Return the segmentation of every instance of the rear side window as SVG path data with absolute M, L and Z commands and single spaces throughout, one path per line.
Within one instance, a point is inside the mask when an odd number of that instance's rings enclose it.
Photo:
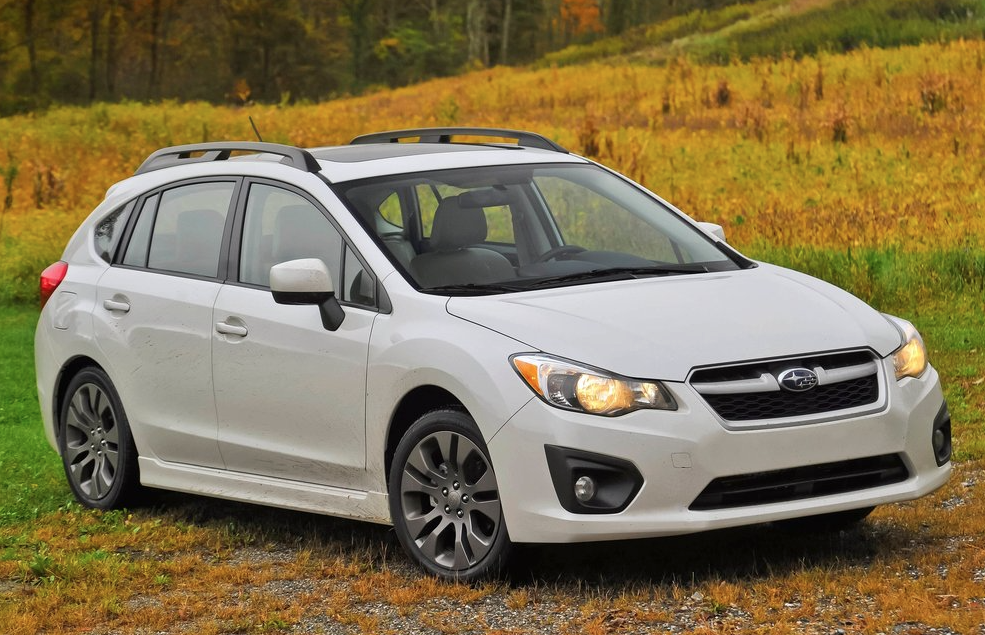
M 155 194 L 144 201 L 123 260 L 123 264 L 133 266 L 145 267 L 147 263 L 147 255 L 150 243 L 151 233 L 154 223 L 155 215 L 160 196 Z
M 136 202 L 132 201 L 115 210 L 98 223 L 94 231 L 94 242 L 97 252 L 101 258 L 107 262 L 111 262 L 117 246 L 121 238 L 129 216 Z
M 217 277 L 223 234 L 235 185 L 232 181 L 216 183 L 198 183 L 173 188 L 146 199 L 141 209 L 122 263 L 153 269 L 209 277 Z

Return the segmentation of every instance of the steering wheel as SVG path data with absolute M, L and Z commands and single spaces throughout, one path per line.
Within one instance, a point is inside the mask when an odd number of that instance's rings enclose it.
M 550 249 L 539 256 L 534 260 L 534 264 L 544 263 L 550 260 L 555 260 L 564 255 L 571 255 L 586 251 L 585 248 L 575 245 L 562 245 L 557 247 Z

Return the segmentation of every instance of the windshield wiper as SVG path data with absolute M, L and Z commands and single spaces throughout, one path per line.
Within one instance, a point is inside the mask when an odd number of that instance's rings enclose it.
M 574 283 L 591 280 L 598 281 L 604 281 L 610 278 L 614 280 L 626 280 L 652 276 L 675 275 L 699 273 L 705 273 L 709 271 L 706 265 L 694 264 L 696 265 L 684 265 L 662 266 L 658 265 L 648 266 L 616 267 L 593 269 L 589 271 L 566 274 L 536 279 L 526 284 L 526 288 L 539 288 L 556 284 Z
M 480 284 L 472 283 L 456 284 L 442 285 L 422 288 L 421 292 L 445 295 L 487 295 L 511 292 L 526 291 L 529 287 L 525 285 L 518 285 L 499 283 Z
M 707 265 L 694 264 L 694 265 L 611 267 L 541 278 L 519 279 L 509 283 L 490 283 L 484 284 L 470 283 L 441 285 L 421 288 L 421 292 L 445 295 L 485 295 L 518 292 L 558 285 L 574 284 L 584 281 L 628 280 L 653 276 L 676 275 L 709 272 Z

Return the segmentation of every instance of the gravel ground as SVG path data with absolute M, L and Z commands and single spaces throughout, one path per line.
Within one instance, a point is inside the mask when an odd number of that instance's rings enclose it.
M 777 632 L 816 635 L 878 634 L 887 635 L 955 635 L 959 632 L 943 625 L 911 620 L 886 620 L 887 609 L 879 594 L 893 590 L 893 581 L 874 591 L 859 584 L 833 596 L 812 585 L 817 576 L 861 578 L 875 570 L 930 592 L 936 607 L 980 616 L 980 624 L 960 635 L 985 635 L 985 544 L 980 533 L 946 536 L 941 527 L 966 527 L 955 520 L 959 514 L 982 514 L 975 493 L 984 473 L 964 470 L 933 500 L 898 505 L 851 530 L 818 535 L 792 533 L 772 526 L 757 526 L 674 538 L 579 545 L 536 546 L 517 549 L 515 565 L 504 580 L 480 587 L 437 585 L 420 573 L 401 553 L 391 529 L 349 521 L 220 502 L 172 501 L 172 511 L 185 521 L 247 527 L 245 544 L 220 558 L 223 564 L 254 567 L 265 572 L 264 580 L 239 586 L 235 593 L 217 594 L 218 603 L 250 603 L 275 600 L 285 607 L 303 606 L 297 620 L 250 627 L 238 632 L 320 633 L 337 634 L 390 633 L 412 635 L 474 634 L 627 635 L 658 633 L 766 633 Z M 161 606 L 161 595 L 132 597 L 126 608 L 135 612 Z M 201 633 L 202 622 L 178 622 L 160 635 Z M 733 602 L 713 597 L 716 588 L 735 588 L 740 597 Z M 774 579 L 782 599 L 759 597 Z M 932 522 L 913 523 L 919 503 Z M 302 562 L 309 562 L 306 576 L 296 574 Z M 939 554 L 940 559 L 928 564 L 926 553 Z M 430 581 L 433 591 L 419 593 Z M 871 627 L 876 616 L 881 627 Z

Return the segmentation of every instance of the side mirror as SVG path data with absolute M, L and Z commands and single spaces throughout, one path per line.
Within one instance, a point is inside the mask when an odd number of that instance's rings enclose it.
M 707 222 L 697 222 L 698 226 L 704 231 L 709 234 L 720 239 L 722 241 L 727 243 L 723 227 L 715 223 Z
M 331 331 L 337 330 L 344 320 L 345 314 L 336 297 L 331 277 L 326 266 L 320 259 L 310 258 L 288 261 L 274 265 L 270 271 L 270 287 L 274 301 L 279 304 L 290 305 L 318 305 L 323 327 Z

